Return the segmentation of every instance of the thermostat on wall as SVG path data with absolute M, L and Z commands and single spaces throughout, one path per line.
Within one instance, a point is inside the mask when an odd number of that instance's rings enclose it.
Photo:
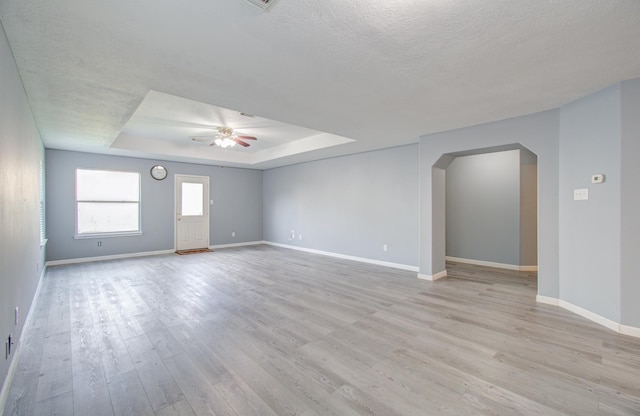
M 603 174 L 594 174 L 596 175 L 592 175 L 591 180 L 592 183 L 595 184 L 603 183 L 605 178 Z

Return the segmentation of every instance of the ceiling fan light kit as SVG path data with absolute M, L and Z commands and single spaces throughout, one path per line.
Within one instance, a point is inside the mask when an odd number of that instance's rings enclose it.
M 257 140 L 257 138 L 252 136 L 239 136 L 235 134 L 233 128 L 229 127 L 216 127 L 218 134 L 214 137 L 209 139 L 209 140 L 213 139 L 209 146 L 217 146 L 224 149 L 228 148 L 233 147 L 238 144 L 244 147 L 248 147 L 251 145 L 244 140 Z M 203 141 L 207 137 L 192 137 L 192 141 Z
M 213 144 L 224 149 L 225 148 L 231 147 L 235 146 L 236 142 L 231 138 L 227 137 L 223 138 L 219 138 L 215 139 Z

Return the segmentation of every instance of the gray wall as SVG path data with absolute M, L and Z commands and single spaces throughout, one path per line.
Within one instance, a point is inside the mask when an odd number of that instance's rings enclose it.
M 620 128 L 620 86 L 617 85 L 563 107 L 560 114 L 560 189 L 560 297 L 564 300 L 620 323 L 620 226 L 621 222 L 620 209 L 620 157 L 621 153 Z M 589 201 L 573 201 L 574 188 L 589 188 Z M 604 173 L 607 177 L 605 184 L 591 185 L 591 174 Z
M 22 332 L 24 320 L 31 305 L 44 264 L 44 250 L 40 246 L 39 209 L 39 180 L 40 162 L 43 158 L 43 147 L 11 52 L 3 29 L 0 25 L 0 233 L 1 237 L 0 242 L 0 346 L 4 354 L 4 344 L 11 333 L 16 344 Z M 0 359 L 0 385 L 4 385 L 11 360 L 5 360 L 3 355 Z M 14 325 L 14 312 L 16 305 L 21 313 L 19 325 Z
M 267 241 L 412 266 L 418 265 L 418 167 L 417 144 L 319 161 L 264 171 L 264 237 Z M 295 230 L 296 238 L 291 240 L 290 231 Z M 382 251 L 385 243 L 388 247 L 388 252 Z
M 640 78 L 621 83 L 555 110 L 422 137 L 420 141 L 421 208 L 420 213 L 420 272 L 430 276 L 445 269 L 440 251 L 445 242 L 445 235 L 439 224 L 444 220 L 440 207 L 444 195 L 441 190 L 441 156 L 479 149 L 501 147 L 515 143 L 521 144 L 538 156 L 538 227 L 539 295 L 560 299 L 618 323 L 640 328 L 640 304 L 637 297 L 640 292 L 640 266 L 636 260 L 640 249 L 640 170 L 637 160 L 640 149 Z M 589 188 L 589 201 L 573 201 L 573 190 L 577 188 Z M 606 174 L 606 183 L 591 184 L 591 174 Z
M 622 139 L 621 152 L 621 213 L 621 278 L 621 323 L 635 327 L 640 329 L 640 264 L 638 257 L 640 250 L 640 166 L 638 159 L 640 152 L 640 79 L 622 82 L 622 108 L 621 119 L 622 123 L 621 134 Z
M 446 223 L 444 213 L 440 206 L 445 197 L 444 188 L 444 169 L 439 163 L 442 156 L 478 149 L 495 150 L 496 147 L 514 147 L 519 144 L 527 148 L 537 156 L 538 166 L 538 266 L 539 271 L 538 290 L 541 295 L 557 298 L 559 294 L 558 269 L 558 147 L 559 110 L 552 110 L 526 116 L 445 132 L 424 136 L 420 140 L 420 273 L 426 275 L 435 275 L 445 269 L 444 256 L 446 236 L 444 228 L 440 224 Z M 432 175 L 435 170 L 439 175 Z
M 506 151 L 456 157 L 446 169 L 446 255 L 460 258 L 493 262 L 520 266 L 520 150 Z
M 221 167 L 74 152 L 48 149 L 46 153 L 47 179 L 47 213 L 49 248 L 47 252 L 47 261 L 174 249 L 174 174 L 190 174 L 210 177 L 210 197 L 214 202 L 210 214 L 210 245 L 262 241 L 262 171 Z M 141 174 L 141 202 L 143 235 L 137 236 L 83 239 L 74 239 L 75 229 L 75 172 L 76 168 L 135 171 Z M 159 182 L 149 176 L 150 167 L 159 163 L 165 166 L 169 173 L 167 179 Z M 97 240 L 102 241 L 102 247 L 97 246 Z M 230 236 L 235 231 L 235 237 Z
M 520 149 L 520 261 L 519 265 L 524 266 L 537 266 L 537 225 L 537 197 L 537 159 L 536 155 L 525 149 Z

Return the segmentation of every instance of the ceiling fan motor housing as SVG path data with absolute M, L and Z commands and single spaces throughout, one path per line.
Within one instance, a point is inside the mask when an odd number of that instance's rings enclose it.
M 233 128 L 227 127 L 218 127 L 218 133 L 224 136 L 232 136 L 233 132 Z

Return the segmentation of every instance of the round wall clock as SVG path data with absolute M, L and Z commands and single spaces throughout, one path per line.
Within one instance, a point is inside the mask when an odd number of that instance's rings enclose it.
M 157 180 L 164 180 L 167 176 L 168 173 L 166 168 L 160 165 L 156 165 L 152 167 L 150 172 L 152 177 Z

